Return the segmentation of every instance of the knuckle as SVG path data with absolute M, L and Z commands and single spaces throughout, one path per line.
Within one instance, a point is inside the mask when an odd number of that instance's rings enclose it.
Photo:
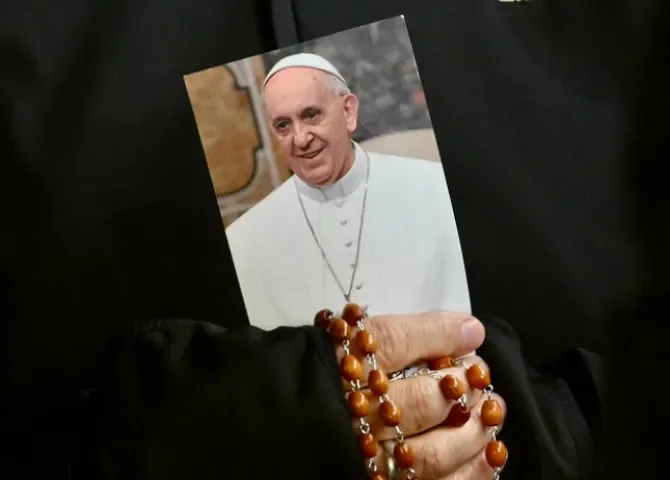
M 408 322 L 403 319 L 399 319 L 394 321 L 380 321 L 376 317 L 369 321 L 369 328 L 377 339 L 379 347 L 377 353 L 377 360 L 383 368 L 389 368 L 390 365 L 396 365 L 399 359 L 403 359 L 407 358 L 409 350 L 409 343 L 407 340 L 411 334 L 411 328 Z M 399 369 L 401 365 L 397 365 Z
M 413 429 L 418 432 L 426 430 L 436 425 L 440 420 L 440 414 L 447 415 L 443 411 L 441 395 L 436 388 L 436 384 L 432 378 L 426 377 L 418 377 L 408 390 L 409 410 L 414 418 L 413 421 Z
M 442 403 L 442 395 L 439 388 L 439 384 L 432 376 L 422 376 L 418 378 L 416 390 L 419 401 L 423 403 L 422 407 L 428 408 L 436 406 L 436 399 Z

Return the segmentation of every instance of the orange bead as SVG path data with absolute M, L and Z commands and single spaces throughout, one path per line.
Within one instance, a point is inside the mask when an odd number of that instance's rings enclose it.
M 508 452 L 506 447 L 503 442 L 499 440 L 495 440 L 488 443 L 486 450 L 486 455 L 487 463 L 493 468 L 498 468 L 502 467 L 506 464 L 508 456 Z
M 327 329 L 330 324 L 332 315 L 332 311 L 326 309 L 322 309 L 315 315 L 314 320 L 314 325 L 320 328 Z
M 398 407 L 393 403 L 389 401 L 381 403 L 378 408 L 379 417 L 384 425 L 388 427 L 394 427 L 400 424 L 400 411 Z
M 348 394 L 347 400 L 350 410 L 353 416 L 357 418 L 360 418 L 368 415 L 370 403 L 367 397 L 363 392 L 359 391 L 354 391 Z
M 481 415 L 481 419 L 483 424 L 490 427 L 498 426 L 502 422 L 503 414 L 503 409 L 499 402 L 495 400 L 487 400 L 482 404 Z
M 394 450 L 394 457 L 396 461 L 396 467 L 404 469 L 411 468 L 414 464 L 415 460 L 415 456 L 413 451 L 411 447 L 406 443 L 396 443 Z
M 472 388 L 482 390 L 489 386 L 491 382 L 490 378 L 490 374 L 488 370 L 478 364 L 476 364 L 467 369 L 466 373 L 466 377 L 468 382 Z
M 370 476 L 370 480 L 389 480 L 387 475 L 381 472 L 376 472 Z
M 432 360 L 428 362 L 428 368 L 432 370 L 439 370 L 454 367 L 454 362 L 452 356 L 448 356 L 444 357 L 438 358 Z
M 363 320 L 365 317 L 365 313 L 363 309 L 358 305 L 353 303 L 348 303 L 345 307 L 342 314 L 342 318 L 351 326 L 356 327 L 359 320 Z
M 464 409 L 459 405 L 454 405 L 451 409 L 448 416 L 444 423 L 445 425 L 453 427 L 460 427 L 464 425 L 470 419 L 471 413 L 469 409 Z
M 360 446 L 362 453 L 365 458 L 372 458 L 376 456 L 378 448 L 378 443 L 375 437 L 370 433 L 365 434 L 359 434 L 359 440 Z
M 461 380 L 451 375 L 446 375 L 440 382 L 440 388 L 445 398 L 449 400 L 456 400 L 462 396 L 465 392 L 465 388 Z
M 375 395 L 380 396 L 384 395 L 388 392 L 389 384 L 388 378 L 384 372 L 380 370 L 373 370 L 369 372 L 368 381 L 368 385 L 370 389 Z
M 377 344 L 375 339 L 371 333 L 367 330 L 362 330 L 357 333 L 356 338 L 356 344 L 360 352 L 364 354 L 371 354 L 377 352 Z
M 342 377 L 349 381 L 359 380 L 362 375 L 362 366 L 359 360 L 355 356 L 351 355 L 347 355 L 342 358 L 340 365 L 340 370 Z
M 332 321 L 330 325 L 329 332 L 332 338 L 338 341 L 350 340 L 353 332 L 348 324 L 343 319 L 339 318 Z

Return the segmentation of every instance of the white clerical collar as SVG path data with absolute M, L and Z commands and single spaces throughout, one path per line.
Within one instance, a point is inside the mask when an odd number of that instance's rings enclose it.
M 324 187 L 315 187 L 303 181 L 294 174 L 293 178 L 300 194 L 305 195 L 319 202 L 325 202 L 346 197 L 354 193 L 358 188 L 365 181 L 367 168 L 367 161 L 365 152 L 356 142 L 352 142 L 354 146 L 354 161 L 352 166 L 348 172 L 338 181 L 331 185 Z

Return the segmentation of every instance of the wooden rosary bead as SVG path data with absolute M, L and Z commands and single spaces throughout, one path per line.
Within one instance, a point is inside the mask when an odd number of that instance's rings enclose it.
M 396 463 L 396 467 L 403 469 L 411 468 L 415 462 L 415 455 L 412 449 L 409 444 L 402 442 L 404 443 L 396 443 L 394 450 L 394 456 Z
M 359 437 L 360 446 L 362 453 L 365 458 L 372 458 L 376 456 L 378 448 L 378 443 L 375 437 L 370 433 L 365 434 L 360 434 Z
M 351 326 L 356 327 L 359 320 L 364 320 L 365 316 L 364 310 L 358 304 L 350 303 L 345 306 L 342 314 L 342 318 Z
M 440 382 L 440 388 L 445 398 L 449 400 L 456 400 L 462 396 L 465 392 L 465 388 L 461 380 L 451 375 L 446 375 Z
M 490 378 L 490 374 L 488 370 L 478 364 L 476 364 L 467 369 L 466 373 L 466 377 L 468 382 L 472 388 L 482 390 L 489 386 L 491 382 Z
M 355 418 L 360 418 L 368 415 L 369 411 L 370 404 L 368 399 L 366 395 L 361 391 L 354 391 L 349 393 L 347 400 L 350 410 L 352 414 Z
M 440 370 L 454 367 L 454 362 L 453 357 L 449 356 L 438 358 L 432 360 L 428 362 L 428 368 L 432 370 Z
M 342 377 L 349 381 L 359 380 L 362 375 L 362 366 L 359 360 L 355 356 L 351 355 L 347 355 L 342 358 L 340 365 L 340 370 Z
M 486 455 L 487 463 L 493 468 L 501 468 L 506 464 L 508 456 L 508 452 L 506 447 L 503 442 L 499 440 L 495 440 L 488 443 L 486 450 Z
M 503 415 L 503 411 L 502 407 L 498 401 L 490 399 L 485 401 L 482 406 L 481 413 L 481 419 L 483 424 L 490 427 L 494 427 L 499 425 L 502 421 Z
M 379 416 L 383 424 L 388 427 L 394 427 L 400 424 L 400 410 L 394 403 L 389 401 L 385 401 L 379 405 L 378 410 Z
M 361 353 L 366 354 L 374 354 L 377 350 L 377 344 L 376 340 L 371 333 L 367 330 L 362 330 L 357 333 L 356 338 L 356 343 L 357 347 Z
M 370 480 L 389 480 L 387 475 L 385 473 L 381 472 L 375 472 L 370 476 Z
M 329 332 L 331 336 L 337 341 L 350 340 L 353 333 L 351 327 L 347 323 L 347 322 L 340 318 L 339 318 L 332 321 L 330 325 Z
M 377 369 L 369 372 L 368 379 L 368 386 L 373 393 L 378 396 L 381 396 L 387 393 L 389 388 L 389 381 L 387 375 L 382 371 Z
M 327 329 L 330 324 L 333 313 L 328 309 L 322 309 L 315 315 L 314 320 L 314 325 L 320 328 Z
M 454 405 L 451 409 L 444 423 L 445 425 L 453 427 L 460 427 L 466 424 L 470 418 L 471 414 L 470 409 L 464 409 L 459 405 Z

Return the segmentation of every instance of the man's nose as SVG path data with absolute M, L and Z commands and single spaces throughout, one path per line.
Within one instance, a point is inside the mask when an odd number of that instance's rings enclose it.
M 313 137 L 311 133 L 308 129 L 304 128 L 298 128 L 295 132 L 293 140 L 294 145 L 298 148 L 303 149 L 307 148 Z

